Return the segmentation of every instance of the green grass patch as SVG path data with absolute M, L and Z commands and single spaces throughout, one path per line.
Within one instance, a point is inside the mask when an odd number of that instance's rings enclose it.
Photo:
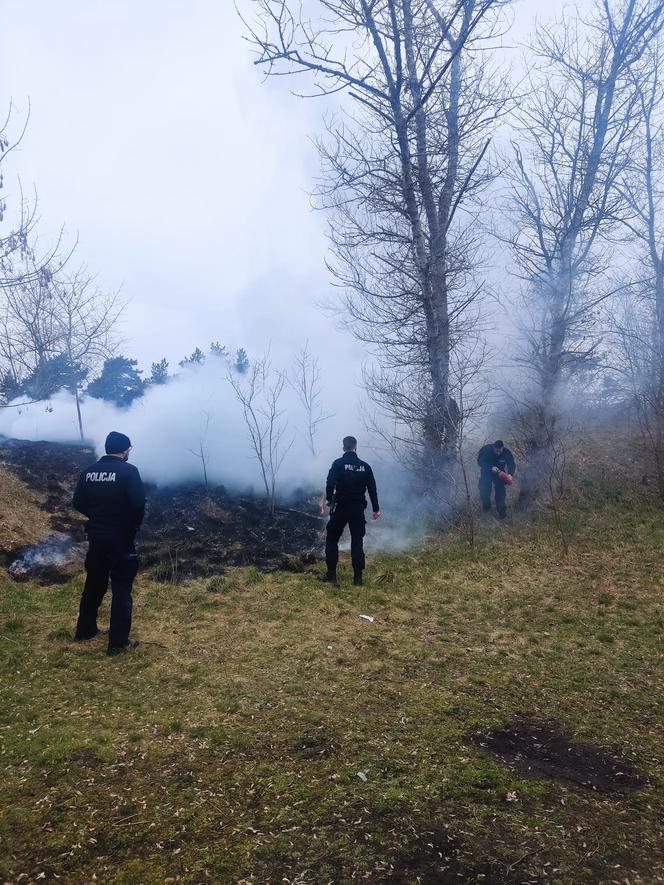
M 662 666 L 664 513 L 624 498 L 617 507 L 608 491 L 600 489 L 603 507 L 568 514 L 573 554 L 565 561 L 556 534 L 543 519 L 505 531 L 482 525 L 474 556 L 455 533 L 398 556 L 375 555 L 369 562 L 366 586 L 353 589 L 344 556 L 340 589 L 324 587 L 307 572 L 238 569 L 169 587 L 169 571 L 139 576 L 134 600 L 138 651 L 108 660 L 102 638 L 81 644 L 70 642 L 81 580 L 58 587 L 0 584 L 0 809 L 0 881 L 62 880 L 69 883 L 246 882 L 439 882 L 452 881 L 649 882 L 664 874 L 661 834 L 664 730 L 662 724 Z M 509 724 L 516 713 L 560 721 L 580 742 L 621 752 L 648 781 L 639 792 L 605 793 L 544 775 L 525 777 L 481 748 L 481 735 Z

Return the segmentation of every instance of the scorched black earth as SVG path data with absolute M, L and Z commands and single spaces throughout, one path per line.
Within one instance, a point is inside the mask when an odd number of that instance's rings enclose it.
M 315 514 L 316 499 L 303 496 L 289 506 L 277 507 L 273 517 L 261 499 L 231 495 L 222 487 L 207 490 L 201 485 L 187 485 L 171 488 L 149 489 L 146 520 L 138 539 L 141 562 L 145 566 L 157 566 L 161 579 L 174 581 L 217 573 L 222 565 L 255 565 L 259 567 L 299 569 L 316 560 L 322 549 L 322 533 L 325 521 Z
M 9 439 L 0 436 L 0 461 L 17 475 L 30 488 L 46 493 L 45 510 L 52 514 L 53 528 L 68 532 L 78 520 L 71 507 L 71 500 L 73 489 L 79 473 L 85 466 L 94 462 L 95 456 L 93 449 L 84 445 L 68 445 L 50 442 Z
M 167 487 L 146 486 L 147 502 L 146 517 L 136 541 L 142 567 L 152 568 L 156 577 L 173 582 L 218 573 L 226 565 L 254 565 L 261 568 L 283 568 L 300 571 L 322 555 L 324 520 L 317 515 L 318 499 L 301 491 L 271 515 L 263 499 L 249 495 L 237 495 L 220 486 L 207 489 L 200 483 Z M 73 490 L 80 471 L 95 461 L 94 451 L 86 446 L 8 439 L 0 441 L 0 462 L 30 488 L 46 494 L 42 508 L 48 513 L 52 532 L 71 538 L 71 549 L 81 551 L 84 539 L 83 522 L 71 506 Z M 33 577 L 49 582 L 57 580 L 60 566 L 51 562 L 45 567 L 38 553 L 51 536 L 45 536 L 40 544 L 0 551 L 0 558 L 7 567 L 27 556 L 35 565 L 23 578 Z M 82 554 L 76 562 L 68 560 L 62 567 L 62 580 L 82 566 Z

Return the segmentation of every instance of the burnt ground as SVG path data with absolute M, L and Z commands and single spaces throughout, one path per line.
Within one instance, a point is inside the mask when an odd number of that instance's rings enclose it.
M 44 510 L 51 515 L 50 523 L 55 532 L 76 533 L 78 539 L 82 538 L 80 522 L 71 509 L 71 497 L 78 473 L 95 459 L 93 449 L 82 445 L 66 445 L 41 441 L 36 442 L 10 439 L 0 439 L 0 461 L 14 473 L 30 488 L 45 494 Z
M 316 500 L 302 494 L 289 506 L 278 506 L 272 516 L 261 499 L 232 495 L 223 486 L 207 490 L 202 485 L 193 484 L 169 488 L 154 488 L 149 490 L 146 520 L 140 536 L 141 559 L 144 564 L 156 567 L 155 577 L 176 583 L 180 579 L 216 574 L 226 565 L 253 565 L 265 568 L 281 567 L 291 571 L 303 571 L 307 564 L 316 562 L 321 546 L 324 521 L 316 514 Z
M 502 729 L 490 732 L 475 739 L 476 743 L 525 778 L 537 778 L 546 777 L 561 782 L 589 788 L 605 794 L 618 793 L 644 788 L 645 780 L 619 750 L 610 751 L 586 744 L 575 742 L 561 722 L 517 714 L 510 725 Z
M 147 503 L 146 518 L 138 539 L 142 564 L 154 568 L 155 578 L 175 583 L 182 579 L 220 573 L 225 565 L 252 565 L 265 569 L 280 568 L 299 572 L 316 559 L 321 547 L 324 522 L 318 517 L 315 497 L 310 498 L 303 492 L 270 514 L 263 500 L 246 495 L 238 496 L 220 486 L 207 489 L 200 483 L 173 487 L 146 486 Z M 15 577 L 38 577 L 49 582 L 65 579 L 82 564 L 81 544 L 85 539 L 82 519 L 71 509 L 71 496 L 79 472 L 96 458 L 94 452 L 87 446 L 0 439 L 0 462 L 30 488 L 43 494 L 52 534 L 45 538 L 46 550 L 23 546 L 0 551 L 0 559 L 7 568 L 27 555 L 35 567 Z M 49 564 L 48 550 L 53 550 L 56 557 L 60 555 L 62 535 L 71 537 L 76 555 Z
M 94 459 L 94 452 L 87 446 L 4 439 L 0 440 L 0 466 L 14 478 L 11 487 L 3 484 L 3 494 L 11 495 L 13 500 L 2 503 L 14 513 L 14 530 L 4 544 L 0 545 L 0 566 L 4 566 L 13 580 L 28 580 L 36 577 L 43 583 L 62 583 L 81 568 L 85 549 L 84 521 L 71 507 L 72 492 L 79 472 Z M 31 528 L 35 523 L 40 528 L 36 531 Z

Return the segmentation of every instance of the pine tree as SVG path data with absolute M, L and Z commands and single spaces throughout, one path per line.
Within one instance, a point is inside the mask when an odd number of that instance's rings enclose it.
M 161 361 L 152 363 L 151 368 L 151 374 L 147 383 L 157 385 L 165 384 L 169 377 L 168 373 L 169 363 L 164 357 Z
M 246 374 L 250 365 L 247 353 L 243 347 L 237 350 L 235 357 L 234 366 L 235 371 L 242 375 Z
M 87 370 L 76 364 L 71 364 L 66 354 L 61 354 L 43 360 L 33 371 L 23 383 L 20 391 L 31 400 L 47 400 L 63 388 L 72 393 L 86 380 Z
M 89 385 L 87 391 L 90 396 L 112 402 L 119 406 L 127 406 L 135 399 L 144 394 L 145 383 L 141 377 L 142 372 L 136 368 L 137 361 L 123 356 L 119 356 L 105 361 L 100 376 Z
M 21 395 L 21 386 L 14 375 L 11 371 L 6 371 L 0 375 L 0 402 L 7 403 Z
M 218 341 L 216 342 L 212 342 L 210 346 L 210 355 L 226 360 L 229 356 L 227 347 L 225 345 L 221 345 Z
M 202 365 L 205 361 L 206 357 L 202 350 L 197 347 L 190 356 L 184 358 L 179 364 L 182 369 L 190 366 Z

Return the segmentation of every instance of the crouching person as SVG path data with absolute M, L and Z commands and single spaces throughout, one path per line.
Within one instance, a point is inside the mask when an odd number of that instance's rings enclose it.
M 499 519 L 505 519 L 507 515 L 506 500 L 506 486 L 515 472 L 516 466 L 513 454 L 504 444 L 502 440 L 498 440 L 493 443 L 483 446 L 478 453 L 477 462 L 480 468 L 479 489 L 483 512 L 491 512 L 492 504 L 491 499 L 492 489 L 494 492 L 496 509 Z
M 89 546 L 85 562 L 86 580 L 80 602 L 79 615 L 74 638 L 79 641 L 91 639 L 98 635 L 97 614 L 110 580 L 112 595 L 108 649 L 108 655 L 115 655 L 137 646 L 139 642 L 129 637 L 132 618 L 132 586 L 138 570 L 138 562 L 134 543 L 136 534 L 143 520 L 145 505 L 144 488 L 138 469 L 127 462 L 132 445 L 128 437 L 118 432 L 110 432 L 105 443 L 105 455 L 80 475 L 73 498 L 73 507 L 89 519 L 86 528 Z

